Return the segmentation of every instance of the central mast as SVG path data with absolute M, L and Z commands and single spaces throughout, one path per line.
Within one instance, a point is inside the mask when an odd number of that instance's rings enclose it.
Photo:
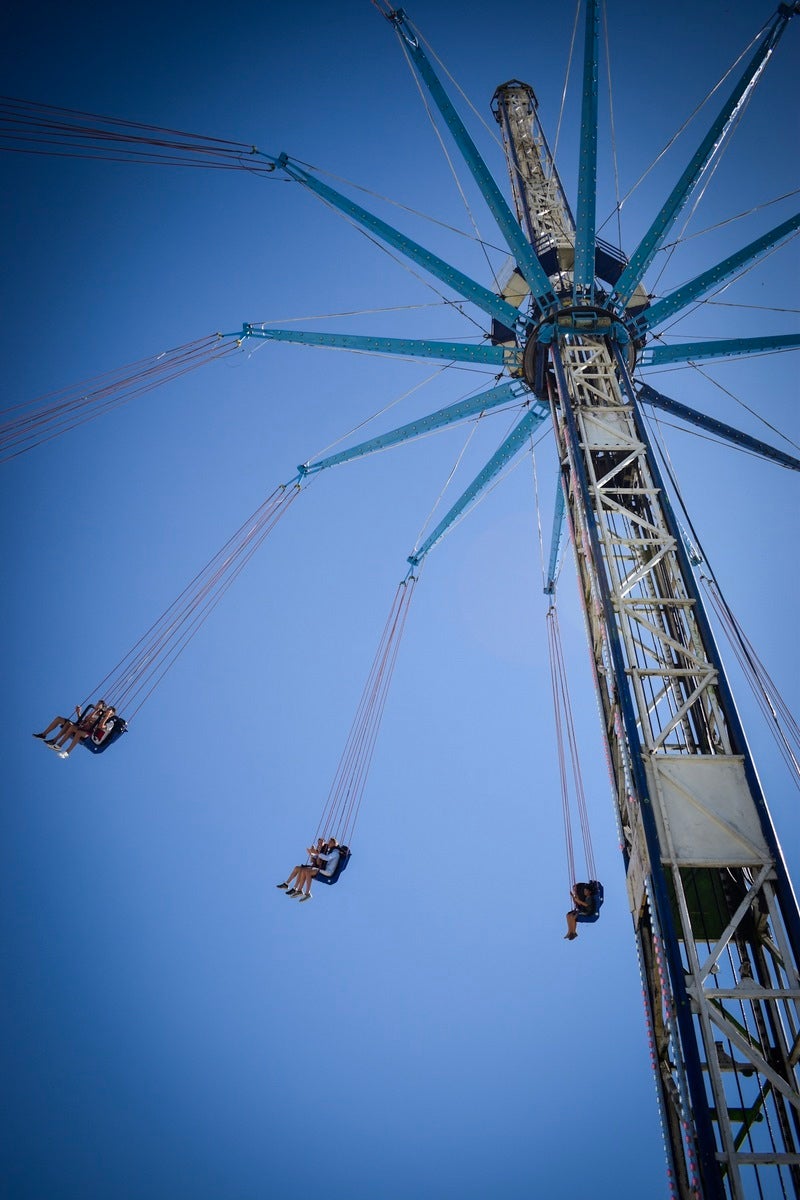
M 632 333 L 631 321 L 649 301 L 639 279 L 620 296 L 612 291 L 628 267 L 621 254 L 595 240 L 593 203 L 596 124 L 596 4 L 588 2 L 578 227 L 573 219 L 527 85 L 514 81 L 498 89 L 492 106 L 502 130 L 517 214 L 560 303 L 528 336 L 524 356 L 524 377 L 540 399 L 548 399 L 555 427 L 563 492 L 570 521 L 621 830 L 628 896 L 643 974 L 674 1195 L 689 1200 L 800 1194 L 800 1009 L 800 922 L 794 895 L 685 550 L 643 424 L 629 371 L 643 342 Z

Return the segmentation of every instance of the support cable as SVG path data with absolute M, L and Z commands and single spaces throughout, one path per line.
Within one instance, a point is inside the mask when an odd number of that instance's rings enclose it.
M 568 882 L 570 891 L 577 880 L 575 860 L 570 789 L 567 766 L 568 757 L 588 876 L 590 880 L 597 878 L 585 792 L 581 773 L 577 742 L 556 605 L 552 603 L 547 612 L 548 644 L 556 730 L 556 739 L 562 798 L 562 807 L 565 835 Z
M 471 428 L 440 491 L 430 511 L 423 522 L 414 543 L 415 548 L 419 545 L 426 530 L 430 525 L 437 510 L 459 468 L 465 454 L 478 428 L 479 423 L 485 414 L 481 413 L 471 421 Z
M 728 78 L 752 48 L 760 39 L 769 22 L 765 23 L 715 85 L 697 105 L 623 197 L 618 206 L 620 210 L 631 198 L 647 177 L 677 141 L 704 107 L 724 84 Z M 618 208 L 614 208 L 598 228 L 598 235 L 614 216 Z
M 603 23 L 608 91 L 610 128 L 615 197 L 616 202 L 615 209 L 617 220 L 617 248 L 622 250 L 621 207 L 619 170 L 614 112 L 610 48 L 610 41 L 608 29 L 608 20 L 607 5 L 604 0 L 601 7 Z
M 734 654 L 751 689 L 796 786 L 800 789 L 800 726 L 727 602 L 690 517 L 672 467 L 671 460 L 663 440 L 657 435 L 654 440 L 687 526 L 692 542 L 690 558 L 695 564 L 704 563 L 707 573 L 697 572 Z
M 588 880 L 596 879 L 596 872 L 587 807 L 579 756 L 556 603 L 555 581 L 546 615 L 548 647 L 558 763 L 561 792 L 569 893 L 578 879 L 576 872 L 567 752 L 568 749 L 576 805 L 581 832 Z M 547 593 L 549 582 L 545 562 L 539 498 L 538 476 L 533 439 L 531 437 L 531 451 L 536 508 L 538 541 L 543 590 Z
M 678 244 L 684 244 L 694 239 L 715 231 L 780 202 L 800 194 L 800 187 L 782 195 L 727 218 L 703 229 L 692 233 L 682 233 L 680 237 L 673 242 L 664 242 L 660 248 L 661 251 L 665 251 Z
M 413 554 L 408 559 L 415 565 L 421 563 L 430 551 L 446 533 L 451 534 L 471 512 L 486 500 L 491 493 L 519 468 L 525 457 L 515 453 L 513 458 L 501 473 L 494 477 L 490 483 L 483 486 L 477 495 L 455 516 L 438 533 L 434 532 L 428 540 L 431 544 L 425 544 L 418 556 L 416 546 Z M 544 429 L 536 440 L 537 445 L 550 431 L 549 427 Z M 526 406 L 524 402 L 520 406 L 523 410 Z M 509 411 L 502 408 L 501 412 Z M 446 523 L 448 518 L 443 519 Z
M 255 147 L 243 142 L 213 137 L 77 110 L 3 96 L 0 100 L 0 149 L 8 152 L 115 161 L 249 171 L 266 175 L 274 168 L 254 162 Z
M 800 789 L 800 727 L 749 639 L 730 608 L 709 568 L 709 575 L 700 572 L 699 577 L 704 586 L 712 606 L 727 637 L 736 658 L 751 688 L 796 786 Z
M 222 548 L 197 574 L 132 648 L 93 689 L 81 707 L 100 695 L 120 713 L 124 708 L 127 721 L 132 719 L 162 680 L 299 493 L 300 483 L 296 481 L 278 487 L 229 539 Z
M 502 254 L 507 254 L 507 249 L 482 238 L 478 239 L 472 234 L 431 215 L 356 182 L 346 177 L 293 156 L 293 161 L 307 171 L 321 175 L 380 201 L 440 227 L 469 241 L 479 241 L 483 245 Z
M 500 150 L 504 152 L 502 140 L 497 134 L 496 129 L 490 126 L 482 112 L 478 109 L 469 96 L 452 74 L 426 38 L 419 31 L 415 24 L 416 31 L 421 41 L 444 74 L 461 96 L 468 107 L 488 134 L 490 138 Z
M 360 809 L 404 629 L 418 573 L 410 572 L 398 587 L 341 758 L 314 838 L 335 836 L 340 845 L 350 845 Z
M 435 308 L 448 307 L 448 302 L 441 300 L 414 304 L 373 307 L 367 309 L 347 310 L 331 313 L 304 315 L 297 316 L 290 318 L 268 318 L 250 323 L 255 325 L 272 326 L 292 325 L 301 322 L 325 321 L 330 320 L 348 318 L 356 316 L 381 314 Z
M 482 337 L 486 337 L 485 327 L 475 318 L 462 308 L 463 300 L 456 300 L 447 296 L 434 285 L 427 276 L 411 267 L 405 259 L 392 252 L 384 242 L 366 229 L 351 217 L 344 213 L 324 197 L 319 197 L 326 206 L 339 216 L 344 218 L 354 229 L 379 249 L 404 270 L 440 298 L 442 302 L 457 311 L 478 329 Z
M 215 333 L 106 372 L 93 378 L 0 411 L 0 463 L 6 462 L 125 403 L 136 396 L 144 394 L 207 363 L 227 356 L 240 348 L 242 339 Z
M 711 383 L 780 438 L 795 449 L 800 450 L 800 445 L 771 423 L 756 410 L 727 388 L 696 363 L 688 363 L 698 374 Z
M 448 150 L 431 108 L 414 67 L 404 41 L 400 38 L 401 49 L 409 71 L 416 87 L 430 123 L 449 168 L 459 194 L 475 234 L 475 240 L 481 247 L 495 287 L 498 293 L 502 290 L 495 270 L 492 264 L 486 249 L 486 244 L 483 238 L 451 156 Z
M 657 292 L 658 285 L 678 246 L 682 244 L 686 235 L 686 231 L 698 208 L 716 172 L 721 164 L 723 157 L 730 145 L 734 134 L 752 97 L 752 92 L 745 99 L 715 152 L 713 159 L 706 169 L 701 184 L 697 189 L 677 237 L 669 246 L 652 287 L 653 294 Z M 725 286 L 730 285 L 731 280 L 726 282 Z
M 309 457 L 307 461 L 312 462 L 327 456 L 334 448 L 350 438 L 356 433 L 391 410 L 397 405 L 430 383 L 451 368 L 453 364 L 447 363 L 414 385 L 372 414 L 366 417 L 334 441 Z
M 567 93 L 578 31 L 581 5 L 581 0 L 576 0 L 575 14 L 564 80 L 553 148 L 549 164 L 549 172 L 546 176 L 548 183 L 555 169 L 555 165 L 557 158 L 558 147 L 565 109 Z

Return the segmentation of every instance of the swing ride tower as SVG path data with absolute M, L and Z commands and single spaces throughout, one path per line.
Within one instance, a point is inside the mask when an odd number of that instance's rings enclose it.
M 571 214 L 541 127 L 532 90 L 515 81 L 498 89 L 493 107 L 503 134 L 517 215 L 547 272 L 557 301 L 526 338 L 523 373 L 531 389 L 550 403 L 558 450 L 562 490 L 572 535 L 611 772 L 630 907 L 639 951 L 656 1078 L 674 1193 L 682 1199 L 800 1194 L 800 971 L 800 925 L 795 897 L 674 513 L 648 440 L 631 374 L 646 326 L 648 301 L 640 282 L 644 267 L 689 189 L 673 197 L 629 264 L 595 240 L 594 220 L 597 90 L 597 4 L 587 3 L 582 133 L 577 220 Z M 700 150 L 691 178 L 696 178 L 736 114 L 738 99 Z M 764 64 L 750 64 L 753 78 Z
M 352 832 L 417 571 L 424 558 L 515 456 L 529 450 L 533 431 L 546 420 L 553 424 L 560 473 L 548 588 L 552 592 L 562 521 L 570 525 L 603 725 L 629 901 L 638 951 L 673 1196 L 680 1200 L 763 1200 L 800 1194 L 800 912 L 693 570 L 643 419 L 643 405 L 664 409 L 794 471 L 800 461 L 633 380 L 638 367 L 798 348 L 800 335 L 788 334 L 667 345 L 653 340 L 659 327 L 800 230 L 799 213 L 659 300 L 647 294 L 643 277 L 689 199 L 707 177 L 800 3 L 782 3 L 754 40 L 750 59 L 662 208 L 629 259 L 596 237 L 599 0 L 586 0 L 578 197 L 573 216 L 542 129 L 531 87 L 514 80 L 497 89 L 492 107 L 502 134 L 516 213 L 511 210 L 449 99 L 404 11 L 373 0 L 393 27 L 410 65 L 431 95 L 504 238 L 515 266 L 504 284 L 487 288 L 339 191 L 290 155 L 161 129 L 157 145 L 204 164 L 280 174 L 344 216 L 479 311 L 492 328 L 482 344 L 276 328 L 250 324 L 157 357 L 137 382 L 123 376 L 12 423 L 0 450 L 16 453 L 35 444 L 46 421 L 52 437 L 83 403 L 107 406 L 151 385 L 156 368 L 166 379 L 255 338 L 479 366 L 497 373 L 492 387 L 354 446 L 300 466 L 296 477 L 266 500 L 117 668 L 111 697 L 126 704 L 153 687 L 310 477 L 320 472 L 498 409 L 522 411 L 512 431 L 410 559 L 411 570 L 400 587 L 324 818 L 345 838 Z M 151 162 L 153 127 L 82 129 L 88 114 L 70 113 L 68 123 L 58 114 L 53 135 L 84 146 L 89 157 L 120 135 L 120 151 Z M 16 152 L 27 119 L 34 148 L 49 110 L 37 105 L 30 118 L 13 109 L 11 146 Z
M 629 900 L 640 960 L 672 1192 L 680 1200 L 744 1200 L 800 1194 L 800 913 L 689 559 L 642 417 L 642 403 L 660 407 L 791 469 L 800 469 L 798 460 L 633 381 L 638 366 L 786 349 L 800 345 L 796 334 L 670 345 L 648 344 L 660 323 L 724 283 L 800 228 L 799 213 L 655 303 L 642 279 L 682 209 L 712 166 L 799 4 L 781 4 L 756 41 L 752 58 L 630 261 L 595 236 L 599 3 L 587 0 L 578 195 L 573 217 L 544 136 L 530 87 L 515 81 L 498 88 L 493 108 L 502 131 L 516 213 L 509 207 L 443 87 L 403 9 L 386 11 L 409 63 L 429 92 L 509 247 L 515 266 L 496 292 L 485 288 L 281 154 L 269 162 L 492 318 L 487 345 L 244 326 L 241 336 L 491 366 L 508 381 L 371 440 L 300 467 L 302 478 L 514 402 L 524 413 L 500 447 L 409 560 L 413 571 L 513 457 L 529 448 L 534 428 L 552 419 L 560 469 L 550 577 L 565 513 L 570 523 L 605 734 Z

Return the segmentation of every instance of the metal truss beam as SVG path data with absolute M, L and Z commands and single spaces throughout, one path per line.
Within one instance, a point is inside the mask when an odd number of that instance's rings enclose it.
M 672 292 L 661 300 L 653 304 L 640 316 L 631 323 L 636 334 L 643 335 L 649 330 L 654 329 L 669 317 L 683 310 L 716 286 L 720 285 L 750 263 L 756 260 L 800 228 L 800 212 L 700 275 Z
M 556 490 L 551 538 L 551 544 L 545 593 L 551 595 L 555 593 L 556 582 L 561 560 L 561 554 L 564 535 L 565 517 L 566 510 L 563 487 L 560 478 Z
M 523 319 L 518 310 L 491 291 L 467 276 L 387 223 L 355 203 L 296 164 L 284 153 L 275 158 L 263 155 L 290 178 L 314 192 L 327 203 L 342 212 L 348 217 L 484 311 L 513 330 Z
M 399 9 L 388 15 L 399 37 L 439 109 L 505 240 L 531 290 L 531 294 L 540 314 L 544 315 L 557 303 L 547 275 L 522 231 L 489 170 L 438 78 L 403 10 Z
M 431 414 L 333 455 L 302 465 L 298 468 L 302 475 L 310 475 L 331 467 L 393 447 L 515 401 L 521 402 L 532 393 L 521 381 L 503 384 L 472 397 L 441 409 Z
M 434 359 L 513 369 L 521 367 L 521 351 L 499 346 L 430 340 L 408 339 L 363 335 L 326 333 L 251 325 L 245 325 L 244 336 L 380 355 L 395 355 L 411 358 Z
M 796 334 L 768 335 L 757 337 L 703 341 L 682 344 L 649 346 L 643 350 L 639 358 L 639 363 L 642 367 L 655 366 L 673 363 L 693 362 L 705 359 L 738 357 L 769 352 L 784 351 L 800 347 L 800 333 Z
M 573 292 L 573 304 L 586 303 L 592 305 L 594 297 L 597 148 L 598 43 L 599 11 L 597 0 L 587 0 L 585 35 L 581 126 Z
M 729 425 L 708 416 L 669 398 L 646 384 L 638 384 L 638 397 L 642 402 L 671 414 L 709 431 L 739 447 L 793 470 L 800 470 L 800 460 Z
M 703 174 L 730 131 L 784 31 L 793 12 L 793 5 L 782 4 L 765 32 L 761 42 L 724 106 L 696 151 L 675 187 L 632 256 L 616 285 L 614 298 L 622 310 L 630 299 L 653 259 L 662 242 L 699 182 Z
M 559 279 L 558 292 L 566 291 L 566 278 L 563 273 L 571 271 L 574 261 L 575 223 L 542 127 L 537 115 L 535 94 L 529 85 L 515 80 L 502 85 L 494 94 L 493 111 L 501 130 L 508 161 L 510 182 L 518 217 L 548 274 Z
M 485 466 L 422 545 L 407 560 L 415 568 L 430 551 L 445 535 L 453 525 L 476 501 L 502 469 L 507 465 L 526 444 L 536 427 L 546 419 L 549 410 L 543 403 L 533 399 L 529 410 L 504 441 Z
M 599 339 L 562 336 L 551 349 L 555 382 L 554 421 L 616 791 L 629 898 L 646 985 L 660 1097 L 677 1191 L 682 1200 L 733 1200 L 800 1191 L 800 974 L 800 915 L 678 529 L 641 420 L 622 352 Z

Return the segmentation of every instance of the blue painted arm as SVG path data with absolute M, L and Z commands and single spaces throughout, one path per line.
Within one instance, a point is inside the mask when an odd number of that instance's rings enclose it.
M 276 328 L 247 324 L 244 329 L 245 336 L 331 348 L 385 355 L 389 354 L 415 358 L 429 358 L 501 367 L 521 365 L 521 351 L 500 346 L 415 339 L 407 339 L 350 334 L 340 334 Z
M 529 410 L 501 445 L 492 457 L 420 548 L 407 559 L 415 568 L 459 517 L 471 506 L 492 480 L 511 460 L 527 442 L 533 431 L 549 414 L 548 406 L 534 399 Z
M 448 126 L 459 149 L 524 276 L 542 315 L 557 304 L 548 277 L 486 165 L 437 76 L 405 14 L 402 9 L 392 13 L 390 19 Z
M 597 144 L 597 101 L 598 79 L 597 59 L 599 14 L 597 0 L 587 0 L 585 38 L 581 126 L 573 290 L 573 303 L 585 302 L 591 305 L 594 296 Z
M 790 469 L 800 470 L 800 460 L 759 440 L 733 427 L 708 416 L 665 396 L 648 385 L 643 384 L 638 386 L 638 396 L 641 401 L 674 415 L 733 443 Z
M 752 354 L 792 349 L 800 346 L 800 333 L 780 335 L 767 335 L 759 337 L 713 340 L 671 345 L 658 345 L 645 348 L 640 355 L 639 362 L 640 366 L 653 366 L 671 363 L 722 357 L 740 357 Z
M 299 468 L 302 474 L 311 474 L 400 444 L 510 402 L 522 399 L 531 392 L 521 380 L 497 386 L 478 395 L 441 409 L 436 412 L 354 446 L 349 449 L 316 461 L 305 464 Z
M 645 273 L 668 231 L 685 205 L 709 163 L 723 141 L 784 31 L 793 12 L 791 6 L 782 4 L 765 33 L 762 41 L 731 94 L 650 228 L 644 236 L 618 281 L 615 290 L 615 298 L 621 308 L 628 302 Z
M 714 287 L 724 282 L 749 263 L 754 261 L 780 242 L 800 229 L 800 212 L 762 236 L 652 305 L 633 322 L 634 330 L 641 335 L 656 327 L 669 317 L 681 311 Z
M 491 291 L 470 278 L 387 223 L 361 207 L 290 160 L 285 153 L 275 158 L 265 156 L 292 179 L 302 184 L 321 198 L 449 286 L 465 298 L 512 329 L 521 321 L 518 310 Z

